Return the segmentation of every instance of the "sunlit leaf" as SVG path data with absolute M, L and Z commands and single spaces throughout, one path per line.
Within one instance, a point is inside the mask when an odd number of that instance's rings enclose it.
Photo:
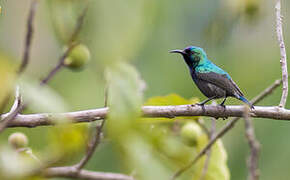
M 186 99 L 176 94 L 170 94 L 166 96 L 157 96 L 150 98 L 146 101 L 144 105 L 160 106 L 177 105 L 187 105 L 194 104 L 198 102 L 199 102 L 198 98 L 192 98 L 189 100 Z M 189 119 L 196 120 L 199 118 L 197 117 L 178 117 L 170 119 L 166 118 L 146 118 L 142 119 L 142 121 L 155 122 L 170 122 L 175 121 L 178 119 Z

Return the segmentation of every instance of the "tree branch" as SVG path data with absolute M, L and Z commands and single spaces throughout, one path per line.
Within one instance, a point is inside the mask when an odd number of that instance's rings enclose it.
M 89 4 L 89 0 L 88 1 L 85 6 L 83 10 L 79 16 L 77 22 L 77 23 L 71 36 L 68 42 L 68 44 L 70 44 L 74 42 L 78 36 L 82 27 L 82 26 L 84 22 L 85 16 L 88 10 L 90 2 Z
M 48 81 L 64 66 L 64 62 L 66 58 L 75 46 L 76 46 L 80 43 L 74 42 L 78 35 L 82 27 L 85 16 L 87 12 L 89 6 L 89 2 L 87 2 L 87 3 L 81 14 L 80 14 L 78 18 L 77 23 L 72 34 L 68 43 L 67 42 L 68 47 L 64 53 L 59 59 L 58 64 L 50 71 L 46 77 L 41 80 L 41 85 L 47 84 Z
M 259 155 L 260 145 L 255 136 L 254 128 L 251 120 L 249 117 L 247 110 L 248 112 L 247 108 L 244 116 L 245 124 L 245 134 L 249 144 L 251 153 L 249 158 L 247 161 L 248 168 L 250 173 L 248 179 L 251 180 L 257 180 L 259 179 L 258 160 Z
M 64 66 L 64 62 L 66 58 L 75 46 L 79 44 L 77 43 L 71 43 L 64 53 L 59 59 L 58 64 L 50 71 L 46 77 L 42 79 L 40 84 L 41 86 L 48 83 L 49 80 Z
M 66 167 L 59 167 L 49 168 L 44 171 L 44 176 L 48 178 L 61 177 L 78 179 L 91 180 L 134 180 L 134 178 L 133 177 L 122 174 L 117 173 L 113 173 L 97 172 L 85 170 L 79 170 L 74 167 L 70 166 Z
M 287 63 L 287 59 L 285 45 L 283 35 L 282 21 L 281 10 L 281 0 L 277 0 L 275 8 L 276 10 L 276 28 L 278 41 L 280 48 L 280 53 L 281 57 L 280 62 L 282 70 L 282 74 L 283 88 L 282 94 L 279 106 L 283 108 L 284 108 L 287 100 L 288 92 L 288 78 Z
M 219 106 L 207 105 L 204 106 L 204 112 L 202 107 L 196 106 L 192 107 L 191 105 L 179 105 L 177 106 L 143 106 L 143 117 L 147 117 L 156 118 L 158 117 L 171 118 L 182 116 L 206 116 L 218 118 L 229 117 L 243 117 L 243 112 L 244 106 L 226 106 L 226 110 Z M 54 120 L 59 119 L 66 118 L 72 120 L 73 123 L 88 122 L 104 119 L 108 112 L 109 108 L 101 108 L 97 109 L 63 113 L 45 113 L 37 114 L 17 115 L 8 125 L 8 127 L 34 127 L 41 126 L 54 125 Z M 274 106 L 255 106 L 255 109 L 250 111 L 250 117 L 271 119 L 276 120 L 281 120 L 290 121 L 290 110 L 286 109 L 282 109 L 278 107 Z M 4 118 L 8 116 L 8 114 L 3 114 L 0 118 Z

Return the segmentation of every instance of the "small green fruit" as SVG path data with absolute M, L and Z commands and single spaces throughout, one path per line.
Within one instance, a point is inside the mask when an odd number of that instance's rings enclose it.
M 76 45 L 71 51 L 68 56 L 65 60 L 64 63 L 67 67 L 76 70 L 74 69 L 79 69 L 83 67 L 86 63 L 87 64 L 90 59 L 90 52 L 86 45 L 80 44 L 78 45 Z
M 194 123 L 195 122 L 192 122 L 184 124 L 181 130 L 181 135 L 180 133 L 183 142 L 189 146 L 196 146 L 198 141 L 198 138 L 202 135 L 202 131 L 198 124 Z
M 9 144 L 14 148 L 17 149 L 27 147 L 28 143 L 28 139 L 26 135 L 20 132 L 16 132 L 16 133 L 11 134 L 8 139 Z

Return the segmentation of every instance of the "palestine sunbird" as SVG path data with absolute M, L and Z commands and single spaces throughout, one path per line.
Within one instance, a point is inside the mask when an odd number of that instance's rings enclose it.
M 229 74 L 209 60 L 206 53 L 202 48 L 194 46 L 190 46 L 182 50 L 173 50 L 169 52 L 174 53 L 178 53 L 182 55 L 189 69 L 192 78 L 196 85 L 199 89 L 208 99 L 207 99 L 197 104 L 199 105 L 203 105 L 211 100 L 220 98 L 224 98 L 220 105 L 224 107 L 224 103 L 228 97 L 233 97 L 237 99 L 242 101 L 247 104 L 252 108 L 254 108 L 252 104 L 246 99 L 241 91 L 237 85 L 232 79 Z

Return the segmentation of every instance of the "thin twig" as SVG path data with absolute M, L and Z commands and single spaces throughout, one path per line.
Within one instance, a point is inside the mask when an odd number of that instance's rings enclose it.
M 100 144 L 102 135 L 102 130 L 105 124 L 105 117 L 101 122 L 101 124 L 96 126 L 95 134 L 93 134 L 93 136 L 91 140 L 88 145 L 87 153 L 86 154 L 81 160 L 78 164 L 75 165 L 75 167 L 79 170 L 83 168 L 87 163 L 93 155 L 98 145 Z M 104 107 L 107 107 L 108 91 L 107 87 L 105 87 Z
M 211 148 L 209 148 L 206 153 L 206 155 L 207 155 L 205 160 L 204 165 L 200 179 L 200 180 L 204 180 L 207 173 L 210 161 L 211 155 Z M 214 136 L 216 132 L 216 120 L 215 118 L 211 118 L 212 125 L 211 127 L 210 136 L 210 140 L 213 140 Z
M 48 81 L 63 67 L 64 67 L 64 62 L 67 57 L 74 47 L 78 45 L 80 43 L 76 42 L 75 41 L 82 27 L 85 15 L 86 15 L 89 5 L 88 1 L 86 5 L 86 6 L 83 10 L 79 17 L 78 18 L 77 23 L 72 34 L 70 39 L 68 43 L 68 47 L 64 53 L 59 59 L 58 64 L 49 72 L 47 77 L 43 78 L 41 81 L 41 85 L 47 84 Z
M 227 132 L 234 127 L 234 126 L 238 121 L 241 118 L 239 117 L 235 117 L 226 124 L 213 138 L 199 153 L 189 164 L 180 169 L 173 175 L 171 179 L 173 180 L 180 176 L 180 175 L 188 169 L 198 161 L 207 151 L 216 141 L 218 139 L 222 137 Z M 280 80 L 276 80 L 275 82 L 259 94 L 259 95 L 252 99 L 251 103 L 255 105 L 267 96 L 273 92 L 273 90 L 274 90 L 281 85 L 282 81 Z
M 281 0 L 277 0 L 275 8 L 276 10 L 276 29 L 278 41 L 280 48 L 280 54 L 281 56 L 280 61 L 282 72 L 283 89 L 281 98 L 279 106 L 282 108 L 285 108 L 286 100 L 287 102 L 288 90 L 288 76 L 287 65 L 287 61 L 286 50 L 283 35 L 282 21 L 281 10 Z
M 245 123 L 245 135 L 248 141 L 251 153 L 249 159 L 247 160 L 247 164 L 249 171 L 249 173 L 248 180 L 258 180 L 259 178 L 258 162 L 259 156 L 260 145 L 255 136 L 254 128 L 252 122 L 252 121 L 249 116 L 248 108 L 245 108 L 245 113 L 244 117 Z
M 68 43 L 69 44 L 73 43 L 76 39 L 79 34 L 83 24 L 85 16 L 88 10 L 89 6 L 89 4 L 91 3 L 87 2 L 83 10 L 78 18 L 77 23 L 71 36 Z
M 64 62 L 66 58 L 75 46 L 79 44 L 80 43 L 71 43 L 64 53 L 59 59 L 58 64 L 50 71 L 46 77 L 42 79 L 40 85 L 42 86 L 48 83 L 49 79 L 50 81 L 52 77 L 64 66 Z
M 29 62 L 30 52 L 32 39 L 34 31 L 33 25 L 35 14 L 37 8 L 38 2 L 38 0 L 33 0 L 30 5 L 30 8 L 28 17 L 27 22 L 27 31 L 26 35 L 24 51 L 21 64 L 19 68 L 18 73 L 19 74 L 23 73 L 23 72 L 26 68 Z

